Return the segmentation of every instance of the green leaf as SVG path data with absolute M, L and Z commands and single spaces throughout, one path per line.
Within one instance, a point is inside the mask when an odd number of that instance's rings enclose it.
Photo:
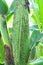
M 40 58 L 36 60 L 31 62 L 29 65 L 43 65 L 43 57 L 40 57 Z
M 37 3 L 39 7 L 40 19 L 41 24 L 42 22 L 42 29 L 43 27 L 43 0 L 38 0 L 40 1 L 37 0 Z
M 36 48 L 35 47 L 31 50 L 30 54 L 30 58 L 32 61 L 35 57 L 36 52 Z
M 36 30 L 40 30 L 39 29 L 37 24 L 32 24 L 34 25 L 29 26 L 30 31 Z
M 1 0 L 0 1 L 0 14 L 4 15 L 7 14 L 8 10 L 8 7 L 5 1 Z
M 2 37 L 4 44 L 8 44 L 6 43 L 10 44 L 9 41 L 9 34 L 8 34 L 6 22 L 4 18 L 0 16 L 0 29 Z
M 12 16 L 14 13 L 13 11 L 11 12 L 7 15 L 6 20 L 9 21 L 9 20 Z
M 41 38 L 41 34 L 40 31 L 36 30 L 35 29 L 32 33 L 31 37 L 30 38 L 30 47 L 29 45 L 30 49 L 34 47 L 35 45 L 36 47 L 36 42 L 39 42 Z
M 0 36 L 0 63 L 3 63 L 4 61 L 4 46 L 2 38 Z
M 12 33 L 12 28 L 8 28 L 8 32 L 11 33 Z
M 11 3 L 10 10 L 13 11 L 14 11 L 15 3 L 17 1 L 13 0 L 12 5 Z
M 34 3 L 33 5 L 32 3 L 34 11 L 36 15 L 35 17 L 33 14 L 33 18 L 36 20 L 38 20 L 37 23 L 40 30 L 40 23 L 42 23 L 42 30 L 43 28 L 43 0 L 35 0 L 33 1 Z M 34 6 L 35 3 L 38 5 L 38 9 L 37 10 Z M 37 12 L 36 13 L 36 11 L 37 11 Z
M 40 12 L 38 4 L 33 1 L 35 0 L 31 0 L 32 4 L 32 8 L 34 13 L 32 15 L 33 18 L 38 25 L 38 26 L 41 32 L 40 23 L 41 23 L 40 20 Z

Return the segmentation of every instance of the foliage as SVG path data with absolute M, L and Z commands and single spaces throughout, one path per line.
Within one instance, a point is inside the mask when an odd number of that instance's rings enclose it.
M 3 64 L 5 63 L 4 58 L 5 57 L 4 52 L 5 52 L 4 49 L 4 44 L 6 44 L 10 42 L 11 42 L 12 49 L 15 63 L 15 65 L 28 65 L 26 64 L 31 65 L 43 65 L 43 0 L 30 0 L 31 4 L 30 8 L 30 12 L 29 17 L 31 15 L 30 20 L 32 21 L 29 21 L 33 23 L 34 24 L 30 26 L 30 24 L 28 24 L 28 13 L 27 8 L 24 7 L 26 6 L 23 6 L 25 2 L 25 0 L 21 0 L 23 1 L 19 0 L 19 1 L 13 0 L 12 5 L 11 3 L 10 9 L 8 6 L 6 2 L 4 1 L 6 0 L 0 0 L 0 34 L 1 32 L 2 36 L 0 36 L 0 64 L 4 65 Z M 10 25 L 11 24 L 13 25 L 8 27 L 7 27 L 9 22 Z M 31 14 L 31 10 L 33 10 L 33 13 Z M 13 22 L 12 19 L 12 15 L 13 17 Z M 2 3 L 2 7 L 1 5 Z M 5 20 L 7 21 L 4 21 Z M 32 33 L 29 33 L 30 32 Z

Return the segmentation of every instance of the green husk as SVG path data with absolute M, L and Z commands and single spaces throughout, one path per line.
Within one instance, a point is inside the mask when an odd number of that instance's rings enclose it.
M 25 7 L 23 3 L 24 3 L 24 0 L 20 1 L 18 1 L 19 3 L 20 4 L 16 3 L 14 15 L 13 28 L 12 36 L 12 40 L 13 52 L 15 61 L 15 65 L 26 65 L 28 61 L 29 51 L 29 41 L 28 43 L 29 39 L 29 30 L 28 17 L 28 11 L 26 7 Z M 21 5 L 21 3 L 22 3 L 22 4 Z

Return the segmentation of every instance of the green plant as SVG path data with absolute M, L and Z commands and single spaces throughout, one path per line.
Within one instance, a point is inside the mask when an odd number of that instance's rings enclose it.
M 28 48 L 29 48 L 29 42 L 28 42 L 29 39 L 28 38 L 29 36 L 28 35 L 29 35 L 29 25 L 28 25 L 28 10 L 27 7 L 25 6 L 25 0 L 24 1 L 19 1 L 19 2 L 18 1 L 15 1 L 15 3 L 16 4 L 14 9 L 15 11 L 14 11 L 14 21 L 13 21 L 13 28 L 12 28 L 12 38 L 11 38 L 12 39 L 10 43 L 10 38 L 9 38 L 9 35 L 7 30 L 7 25 L 6 25 L 6 15 L 5 14 L 4 15 L 1 13 L 1 15 L 0 15 L 0 31 L 1 31 L 2 38 L 4 43 L 4 50 L 5 50 L 5 63 L 6 65 L 14 65 L 14 62 L 15 62 L 15 65 L 20 65 L 21 64 L 21 65 L 26 65 L 28 61 L 28 53 L 29 53 L 29 49 Z M 7 10 L 4 7 L 5 11 Z M 11 16 L 13 14 L 11 13 L 11 15 L 8 15 Z M 7 15 L 7 19 L 9 19 Z M 23 5 L 21 5 L 21 2 Z M 13 47 L 13 50 L 12 50 L 12 47 Z M 14 59 L 13 59 L 13 56 L 14 56 Z M 25 10 L 23 11 L 23 9 Z M 3 8 L 2 9 L 3 10 Z M 24 32 L 26 32 L 24 33 Z M 12 55 L 14 55 L 12 56 Z M 3 1 L 2 1 L 3 2 Z M 17 3 L 18 2 L 18 3 Z M 3 5 L 4 6 L 4 5 Z M 18 6 L 17 6 L 18 5 Z M 17 8 L 16 8 L 17 7 Z M 4 17 L 5 16 L 5 17 Z M 25 49 L 26 48 L 26 49 Z
M 42 33 L 43 29 L 43 13 L 42 10 L 43 12 L 42 4 L 43 6 L 43 1 L 41 0 L 30 0 L 32 4 L 30 9 L 28 12 L 28 7 L 26 7 L 30 4 L 29 3 L 27 4 L 26 0 L 13 0 L 12 4 L 11 4 L 10 8 L 8 7 L 5 1 L 6 0 L 0 0 L 0 6 L 2 3 L 2 6 L 0 8 L 0 49 L 1 47 L 0 53 L 1 51 L 0 58 L 0 64 L 5 65 L 43 65 L 43 31 Z M 34 13 L 32 15 L 30 19 L 32 18 L 34 21 L 34 23 L 32 20 L 33 25 L 31 26 L 30 27 L 29 20 L 28 16 L 31 16 L 28 14 L 31 14 L 31 8 L 32 8 Z M 9 28 L 8 26 L 11 22 L 12 26 L 11 27 L 11 24 Z M 13 22 L 10 21 L 12 21 L 11 17 L 12 18 L 13 15 Z M 2 50 L 3 47 L 3 52 Z M 31 35 L 30 33 L 31 31 Z M 5 57 L 5 61 L 4 59 Z

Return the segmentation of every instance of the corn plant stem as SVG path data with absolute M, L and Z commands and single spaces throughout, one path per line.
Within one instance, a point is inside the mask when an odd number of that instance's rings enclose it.
M 0 16 L 0 29 L 2 37 L 4 44 L 5 56 L 5 65 L 14 65 L 14 63 L 13 56 L 11 43 L 9 37 L 7 29 L 6 21 L 5 21 L 4 17 Z

